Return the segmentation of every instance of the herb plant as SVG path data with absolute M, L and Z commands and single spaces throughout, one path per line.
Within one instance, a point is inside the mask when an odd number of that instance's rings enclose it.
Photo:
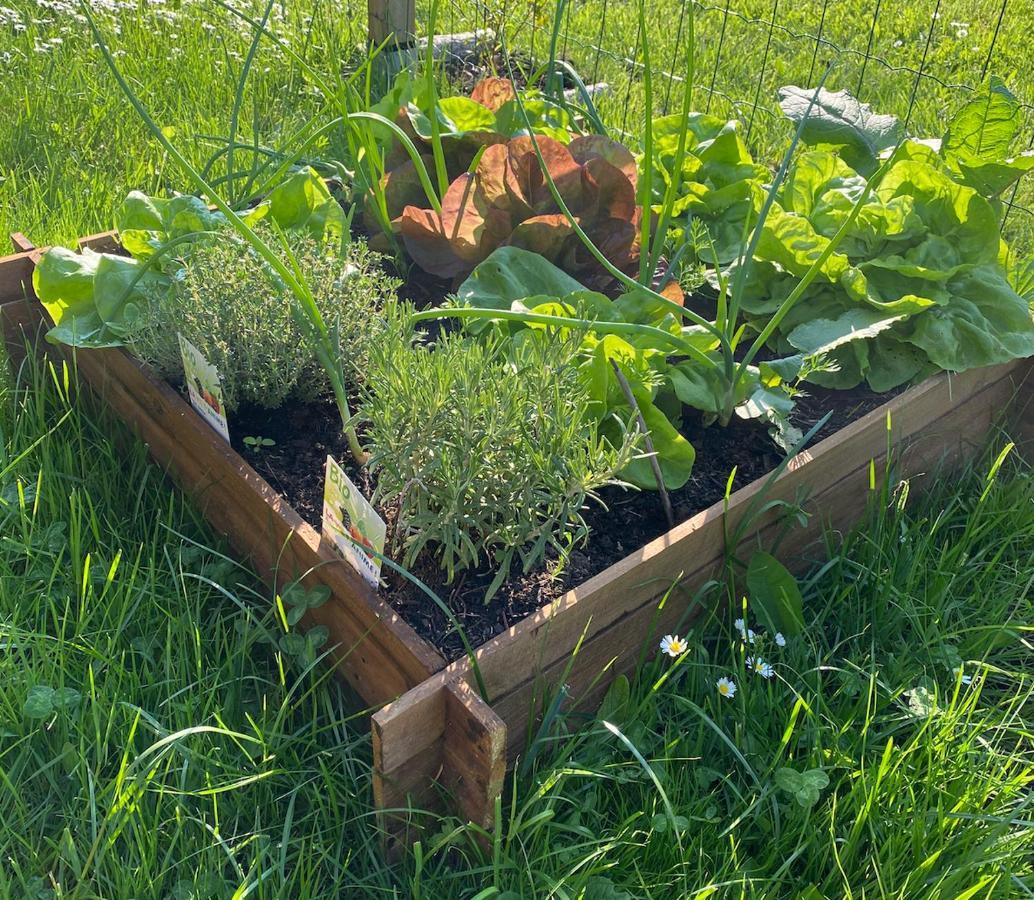
M 132 350 L 165 377 L 175 378 L 181 369 L 178 333 L 191 342 L 220 373 L 227 408 L 232 411 L 244 402 L 275 410 L 289 401 L 310 401 L 330 391 L 326 372 L 312 352 L 292 311 L 292 302 L 282 281 L 250 246 L 236 239 L 198 244 L 172 284 L 144 306 L 141 322 L 132 334 Z M 311 237 L 297 237 L 291 248 L 299 266 L 304 270 L 317 307 L 330 330 L 353 389 L 364 368 L 369 346 L 377 337 L 380 319 L 377 312 L 392 296 L 396 282 L 381 270 L 378 256 L 356 241 L 341 255 Z
M 493 339 L 475 342 L 457 332 L 443 334 L 433 345 L 417 340 L 402 322 L 395 321 L 391 337 L 372 346 L 361 408 L 380 507 L 394 511 L 393 544 L 404 565 L 412 567 L 422 555 L 435 560 L 451 581 L 459 571 L 488 565 L 499 571 L 489 596 L 509 573 L 512 561 L 519 557 L 526 572 L 550 554 L 562 559 L 588 535 L 582 512 L 599 488 L 615 482 L 635 453 L 636 434 L 626 430 L 624 440 L 610 441 L 587 411 L 593 401 L 572 360 L 578 344 L 551 336 L 516 343 Z

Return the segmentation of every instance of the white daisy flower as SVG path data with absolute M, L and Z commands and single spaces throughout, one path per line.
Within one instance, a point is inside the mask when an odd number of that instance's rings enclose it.
M 683 654 L 687 649 L 687 645 L 686 641 L 676 635 L 669 634 L 664 636 L 660 642 L 660 651 L 672 657 L 677 657 Z
M 774 636 L 774 640 L 777 646 L 781 647 L 785 647 L 787 642 L 785 636 L 780 632 L 776 632 Z
M 756 660 L 753 668 L 756 673 L 766 679 L 771 679 L 774 675 L 774 669 L 772 665 L 761 659 Z
M 721 677 L 716 683 L 717 690 L 720 695 L 728 699 L 732 699 L 736 695 L 737 687 L 734 681 L 727 677 Z
M 743 640 L 751 644 L 755 642 L 757 635 L 753 630 L 747 627 L 744 619 L 739 618 L 734 621 L 734 626 Z

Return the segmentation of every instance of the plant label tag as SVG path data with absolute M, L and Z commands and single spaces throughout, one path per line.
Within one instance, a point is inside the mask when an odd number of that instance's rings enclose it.
M 201 417 L 229 443 L 230 439 L 219 373 L 215 367 L 211 365 L 194 345 L 181 335 L 178 336 L 189 398 L 192 405 Z
M 323 515 L 323 531 L 331 539 L 341 556 L 351 564 L 374 589 L 378 586 L 382 560 L 377 554 L 383 554 L 386 532 L 386 524 L 333 458 L 328 455 L 326 467 Z

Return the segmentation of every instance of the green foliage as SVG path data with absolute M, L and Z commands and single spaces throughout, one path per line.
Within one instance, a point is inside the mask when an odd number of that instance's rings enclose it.
M 581 511 L 597 489 L 613 482 L 635 452 L 632 434 L 612 445 L 587 413 L 591 400 L 572 361 L 578 345 L 551 337 L 514 343 L 497 340 L 471 341 L 458 333 L 442 335 L 433 346 L 417 342 L 401 323 L 395 323 L 395 333 L 373 345 L 361 409 L 381 508 L 395 510 L 390 536 L 406 567 L 412 567 L 422 555 L 435 561 L 451 579 L 464 568 L 491 566 L 499 571 L 499 580 L 509 572 L 511 560 L 518 556 L 526 572 L 546 556 L 563 558 L 588 535 Z
M 1023 106 L 998 76 L 991 76 L 986 90 L 975 91 L 954 115 L 941 139 L 923 141 L 924 145 L 946 165 L 952 177 L 986 197 L 997 197 L 1034 166 L 1034 151 L 1015 152 L 1023 127 Z M 816 112 L 806 124 L 802 138 L 804 143 L 813 147 L 835 151 L 854 170 L 868 177 L 876 170 L 879 160 L 906 138 L 903 124 L 895 116 L 877 114 L 846 91 L 832 93 L 820 89 Z M 785 115 L 796 124 L 801 121 L 812 91 L 792 86 L 779 89 L 780 105 Z
M 806 809 L 813 807 L 819 802 L 821 793 L 829 784 L 829 777 L 822 769 L 817 768 L 799 772 L 791 768 L 781 768 L 775 771 L 775 782 L 777 786 L 791 796 L 802 807 Z
M 803 123 L 802 142 L 808 145 L 835 150 L 845 162 L 857 171 L 868 176 L 876 171 L 881 153 L 896 146 L 904 136 L 904 127 L 896 116 L 874 113 L 868 104 L 862 103 L 846 91 L 832 92 L 819 88 L 810 113 L 808 112 L 815 90 L 786 85 L 779 90 L 779 104 L 784 114 L 795 124 Z
M 744 307 L 753 326 L 760 331 L 800 277 L 814 265 L 833 237 L 847 224 L 840 247 L 826 259 L 817 278 L 801 301 L 779 323 L 775 345 L 780 352 L 828 355 L 837 366 L 811 375 L 819 383 L 845 388 L 866 381 L 875 391 L 887 390 L 940 369 L 958 371 L 1034 354 L 1034 328 L 1027 302 L 1012 289 L 998 260 L 1001 244 L 995 209 L 977 191 L 959 183 L 932 150 L 916 142 L 905 142 L 852 223 L 848 215 L 865 190 L 866 180 L 832 152 L 813 149 L 802 154 L 762 229 Z
M 97 254 L 88 249 L 79 254 L 58 246 L 44 253 L 33 274 L 34 290 L 56 324 L 48 336 L 53 341 L 84 347 L 111 347 L 125 345 L 146 315 L 149 299 L 158 296 L 176 282 L 193 247 L 220 233 L 228 240 L 232 233 L 225 214 L 210 210 L 202 199 L 185 194 L 168 199 L 150 197 L 133 190 L 118 209 L 115 223 L 123 248 L 132 255 Z M 285 179 L 264 200 L 242 213 L 243 220 L 249 227 L 265 220 L 276 228 L 340 246 L 347 233 L 346 214 L 313 169 L 302 169 Z
M 774 556 L 758 549 L 750 556 L 746 576 L 746 584 L 750 594 L 752 611 L 758 613 L 765 624 L 772 630 L 791 636 L 800 635 L 804 629 L 803 599 L 796 579 Z
M 699 223 L 707 232 L 707 244 L 697 238 L 695 252 L 706 264 L 731 262 L 741 253 L 744 239 L 756 217 L 755 190 L 768 173 L 763 166 L 755 164 L 743 140 L 739 123 L 691 111 L 687 116 L 673 115 L 653 120 L 651 180 L 653 212 L 660 216 L 668 190 L 674 191 L 668 240 L 677 248 L 691 240 L 691 222 Z M 680 129 L 685 125 L 687 129 L 682 155 L 678 154 Z
M 654 456 L 630 459 L 620 475 L 629 482 L 640 487 L 657 488 L 654 463 L 658 464 L 666 487 L 673 490 L 686 484 L 696 456 L 692 446 L 679 431 L 681 406 L 676 385 L 676 364 L 668 357 L 688 346 L 711 348 L 715 340 L 708 334 L 685 334 L 672 314 L 651 301 L 648 295 L 629 292 L 612 301 L 600 293 L 588 291 L 538 254 L 517 248 L 504 246 L 484 261 L 458 289 L 458 300 L 472 304 L 467 308 L 451 308 L 418 314 L 416 319 L 452 316 L 479 323 L 496 322 L 487 340 L 505 339 L 517 347 L 537 335 L 558 333 L 576 349 L 570 363 L 577 371 L 587 399 L 586 414 L 615 447 L 626 441 L 624 425 L 642 415 L 654 449 Z M 636 404 L 634 409 L 620 377 L 624 378 Z M 541 295 L 527 296 L 528 287 L 544 291 Z M 558 330 L 547 333 L 547 325 Z
M 289 290 L 252 248 L 228 237 L 196 244 L 172 285 L 150 299 L 132 337 L 132 350 L 164 376 L 176 380 L 182 369 L 177 334 L 189 340 L 220 373 L 227 409 L 234 410 L 244 402 L 275 410 L 289 401 L 309 401 L 326 394 L 330 387 L 326 371 L 317 359 L 293 311 Z M 297 262 L 304 270 L 317 307 L 327 325 L 353 387 L 361 377 L 371 342 L 376 340 L 380 326 L 379 309 L 392 298 L 396 282 L 382 271 L 379 258 L 361 242 L 351 243 L 341 256 L 313 238 L 297 236 L 292 241 Z
M 984 196 L 997 197 L 1034 167 L 1034 151 L 1028 149 L 1015 155 L 1016 143 L 1024 127 L 1023 106 L 999 77 L 992 75 L 986 91 L 976 92 L 952 119 L 941 141 L 940 155 L 963 184 L 972 187 Z

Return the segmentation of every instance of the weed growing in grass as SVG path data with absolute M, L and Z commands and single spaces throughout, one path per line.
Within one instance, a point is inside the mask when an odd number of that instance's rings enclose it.
M 581 511 L 599 488 L 612 482 L 635 453 L 636 435 L 619 422 L 612 423 L 624 434 L 623 439 L 607 440 L 587 412 L 591 397 L 573 362 L 578 343 L 550 338 L 520 342 L 473 341 L 458 333 L 442 334 L 432 346 L 413 341 L 407 327 L 399 323 L 393 335 L 370 348 L 368 379 L 360 413 L 368 423 L 366 435 L 382 506 L 396 508 L 393 541 L 409 568 L 424 551 L 432 555 L 451 580 L 458 570 L 487 564 L 498 568 L 500 583 L 515 556 L 521 558 L 526 572 L 547 554 L 558 554 L 561 560 L 588 535 Z
M 193 250 L 181 277 L 168 292 L 158 293 L 144 311 L 148 322 L 133 338 L 133 351 L 165 377 L 177 378 L 182 369 L 177 334 L 187 337 L 220 372 L 229 410 L 245 402 L 276 410 L 288 401 L 307 401 L 328 393 L 330 387 L 325 369 L 316 359 L 292 311 L 292 301 L 280 280 L 251 248 L 229 238 L 216 242 L 205 242 Z M 340 357 L 355 383 L 364 371 L 370 342 L 376 340 L 381 319 L 377 313 L 392 296 L 398 282 L 383 272 L 378 257 L 360 241 L 352 242 L 341 256 L 314 239 L 296 239 L 294 251 L 306 275 L 316 303 L 340 349 Z

